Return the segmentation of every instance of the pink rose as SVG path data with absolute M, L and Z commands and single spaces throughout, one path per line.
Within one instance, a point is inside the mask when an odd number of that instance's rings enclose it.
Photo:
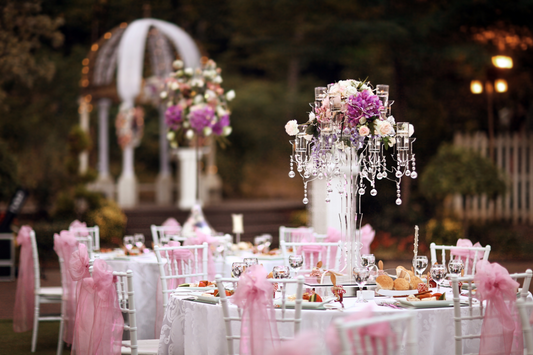
M 370 132 L 369 128 L 366 126 L 361 126 L 359 129 L 359 135 L 364 137 L 368 135 Z
M 378 130 L 379 134 L 383 136 L 391 134 L 393 132 L 393 128 L 391 124 L 387 121 L 379 121 L 378 128 Z

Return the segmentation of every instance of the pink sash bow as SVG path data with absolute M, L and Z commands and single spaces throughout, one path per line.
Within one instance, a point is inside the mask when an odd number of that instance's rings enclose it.
M 179 236 L 181 232 L 181 227 L 179 223 L 176 219 L 172 218 L 169 218 L 163 222 L 162 226 L 166 227 L 164 233 L 165 236 L 172 236 L 176 235 Z
M 304 242 L 302 241 L 314 242 L 315 240 L 314 235 L 313 237 L 313 232 L 310 228 L 304 227 L 300 227 L 295 230 L 291 232 L 291 237 L 290 241 L 293 242 Z
M 54 249 L 59 257 L 63 260 L 62 280 L 63 294 L 63 299 L 66 300 L 66 311 L 64 317 L 65 325 L 64 329 L 63 340 L 68 344 L 72 344 L 76 310 L 77 299 L 76 290 L 76 286 L 77 282 L 73 280 L 69 273 L 72 256 L 77 249 L 79 243 L 72 233 L 64 230 L 59 234 L 54 234 Z
M 89 354 L 88 352 L 91 342 L 91 336 L 94 317 L 94 280 L 90 277 L 89 266 L 89 258 L 86 244 L 80 243 L 77 250 L 71 255 L 70 265 L 68 270 L 73 281 L 77 283 L 76 290 L 76 297 L 77 301 L 76 310 L 76 315 L 73 333 L 72 353 L 78 355 Z
M 358 333 L 360 337 L 369 336 L 370 338 L 373 349 L 373 353 L 378 354 L 377 347 L 378 341 L 382 343 L 382 347 L 386 355 L 387 347 L 387 343 L 391 341 L 396 343 L 395 335 L 392 331 L 388 322 L 382 322 L 369 325 L 365 327 L 359 328 Z M 328 329 L 326 335 L 326 341 L 330 351 L 333 355 L 337 355 L 341 353 L 341 343 L 335 326 L 333 323 Z M 372 306 L 369 305 L 360 311 L 344 318 L 345 322 L 348 322 L 370 318 L 373 316 Z M 357 350 L 355 354 L 360 354 L 365 355 L 366 353 L 365 349 L 358 353 L 358 345 L 352 345 L 352 348 Z M 349 334 L 349 338 L 353 343 L 354 339 L 353 331 Z
M 184 241 L 184 245 L 201 245 L 205 242 L 209 245 L 208 256 L 208 278 L 210 281 L 215 279 L 216 271 L 215 263 L 213 259 L 213 254 L 211 251 L 211 246 L 217 247 L 216 246 L 220 242 L 216 238 L 209 236 L 199 231 L 196 232 L 197 238 L 189 238 Z M 200 265 L 203 261 L 203 256 L 200 252 L 198 255 L 199 258 L 196 265 Z
M 34 262 L 32 254 L 31 236 L 30 235 L 32 228 L 26 225 L 20 228 L 17 238 L 17 244 L 21 246 L 17 284 L 15 303 L 14 307 L 13 326 L 14 332 L 24 332 L 33 329 L 35 298 L 35 281 Z
M 516 354 L 522 354 L 523 347 L 521 327 L 517 326 L 519 322 L 516 316 L 516 293 L 519 286 L 518 282 L 512 279 L 506 269 L 497 263 L 491 263 L 487 261 L 481 260 L 477 264 L 474 280 L 477 290 L 477 294 L 480 301 L 486 301 L 487 304 L 481 332 L 480 355 L 491 354 L 499 354 L 503 355 Z
M 169 261 L 167 264 L 167 269 L 168 275 L 176 275 L 176 271 L 174 267 L 177 263 L 177 273 L 183 274 L 183 267 L 186 263 L 191 269 L 191 273 L 196 273 L 196 267 L 193 254 L 190 250 L 186 249 L 177 249 L 168 251 L 168 255 Z M 167 289 L 173 289 L 177 287 L 181 284 L 185 282 L 185 278 L 181 278 L 177 279 L 167 279 Z M 176 246 L 180 246 L 180 243 L 175 241 L 170 241 L 168 244 L 169 247 Z
M 79 220 L 75 220 L 69 225 L 69 229 L 72 229 L 75 234 L 75 235 L 79 235 L 81 237 L 87 237 L 89 234 L 89 230 L 88 232 L 87 226 L 85 222 L 80 222 Z
M 267 271 L 260 265 L 253 265 L 249 269 L 249 271 L 240 276 L 237 289 L 231 301 L 242 309 L 241 335 L 240 348 L 240 354 L 246 354 L 261 355 L 266 354 L 273 349 L 277 347 L 279 338 L 277 328 L 272 297 L 272 285 L 267 279 Z

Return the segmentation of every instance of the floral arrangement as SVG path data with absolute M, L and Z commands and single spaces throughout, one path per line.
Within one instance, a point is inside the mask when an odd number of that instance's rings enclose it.
M 165 88 L 160 94 L 160 98 L 167 101 L 167 108 L 165 114 L 165 122 L 168 128 L 167 138 L 174 149 L 183 139 L 190 140 L 196 137 L 206 137 L 213 136 L 226 137 L 231 133 L 230 118 L 230 112 L 227 103 L 235 97 L 235 92 L 231 90 L 225 93 L 221 85 L 222 81 L 221 71 L 213 60 L 204 60 L 201 68 L 196 69 L 186 68 L 181 60 L 177 60 L 172 64 L 176 72 L 172 73 L 165 83 Z
M 362 148 L 365 137 L 380 137 L 385 148 L 393 146 L 396 142 L 396 123 L 393 115 L 387 116 L 388 107 L 383 106 L 382 102 L 371 86 L 370 82 L 347 79 L 330 85 L 322 100 L 315 102 L 313 111 L 309 113 L 309 120 L 305 124 L 305 138 L 310 141 L 322 132 L 332 130 L 336 134 L 340 133 L 344 143 Z M 296 120 L 290 120 L 285 127 L 287 134 L 294 136 L 300 131 Z M 410 124 L 409 135 L 414 134 L 414 128 Z
M 130 144 L 137 147 L 140 143 L 144 132 L 144 110 L 140 107 L 129 108 L 121 107 L 115 122 L 116 131 L 118 142 L 122 149 L 123 149 Z

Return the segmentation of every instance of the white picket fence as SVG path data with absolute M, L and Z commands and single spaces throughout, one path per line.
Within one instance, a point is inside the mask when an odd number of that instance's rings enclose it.
M 464 212 L 469 220 L 477 221 L 498 220 L 512 221 L 513 224 L 533 224 L 533 135 L 522 133 L 496 135 L 494 141 L 495 158 L 496 164 L 505 171 L 507 178 L 507 193 L 494 200 L 490 200 L 485 196 L 474 196 L 466 199 L 466 206 L 463 210 L 462 197 L 456 196 L 453 201 L 453 210 L 457 215 L 462 216 Z M 478 132 L 471 135 L 456 133 L 454 140 L 454 145 L 476 151 L 489 158 L 489 144 L 487 136 L 483 133 Z

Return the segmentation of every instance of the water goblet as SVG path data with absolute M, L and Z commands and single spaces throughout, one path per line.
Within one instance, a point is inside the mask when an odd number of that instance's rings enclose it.
M 244 258 L 243 261 L 246 265 L 247 268 L 251 267 L 253 265 L 258 265 L 259 263 L 257 258 Z
M 303 255 L 301 255 L 291 254 L 288 259 L 290 268 L 294 271 L 294 276 L 296 277 L 298 272 L 301 268 L 303 266 L 304 260 Z
M 372 254 L 364 254 L 361 256 L 362 262 L 362 266 L 370 266 L 375 264 L 375 256 Z
M 145 238 L 143 234 L 137 233 L 139 234 L 135 234 L 134 237 L 135 246 L 139 249 L 140 249 L 144 246 Z
M 246 264 L 243 262 L 234 262 L 232 265 L 232 276 L 235 278 L 239 278 L 245 270 L 246 268 Z
M 131 251 L 133 249 L 134 243 L 134 237 L 132 236 L 126 236 L 124 237 L 123 238 L 123 243 L 127 251 Z
M 453 259 L 449 261 L 448 266 L 449 273 L 452 274 L 456 275 L 461 276 L 461 274 L 464 269 L 464 263 L 462 259 Z
M 433 279 L 437 284 L 437 290 L 439 293 L 440 289 L 440 285 L 443 281 L 446 276 L 447 272 L 446 266 L 443 264 L 435 264 L 431 266 L 430 273 L 431 271 L 431 276 Z
M 362 289 L 368 280 L 370 273 L 369 268 L 366 266 L 357 266 L 353 268 L 353 275 L 356 283 L 358 287 L 361 292 L 358 293 L 357 303 L 368 302 L 362 298 Z
M 419 277 L 421 277 L 423 272 L 424 272 L 428 265 L 428 260 L 427 256 L 416 256 L 413 260 L 413 266 L 415 269 L 415 270 Z
M 285 279 L 290 277 L 290 272 L 289 267 L 285 266 L 274 266 L 273 271 L 273 278 L 276 279 Z M 283 289 L 282 286 L 279 286 L 279 290 L 281 293 Z

